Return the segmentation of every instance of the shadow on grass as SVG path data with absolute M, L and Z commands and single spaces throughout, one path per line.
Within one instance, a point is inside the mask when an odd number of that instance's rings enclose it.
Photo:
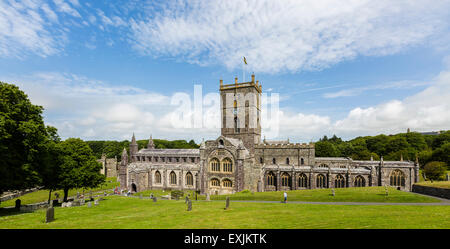
M 0 208 L 0 217 L 7 216 L 12 216 L 22 214 L 28 213 L 32 213 L 36 210 L 32 211 L 20 211 L 14 208 Z

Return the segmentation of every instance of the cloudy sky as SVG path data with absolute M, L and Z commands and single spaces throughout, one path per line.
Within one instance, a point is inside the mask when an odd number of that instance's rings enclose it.
M 60 0 L 47 1 L 35 0 L 0 0 L 0 81 L 16 84 L 28 94 L 33 103 L 44 106 L 45 123 L 57 127 L 62 138 L 77 137 L 88 140 L 116 140 L 129 139 L 134 131 L 138 139 L 146 139 L 152 134 L 154 138 L 175 139 L 212 139 L 219 136 L 217 95 L 220 79 L 231 84 L 237 76 L 241 82 L 244 70 L 247 81 L 254 72 L 268 96 L 279 94 L 279 132 L 270 138 L 304 142 L 314 141 L 325 135 L 336 135 L 348 140 L 357 136 L 405 132 L 408 127 L 414 131 L 432 131 L 450 128 L 450 1 L 446 0 L 387 0 L 367 1 L 363 0 L 265 1 L 260 0 L 248 1 L 106 1 Z M 193 112 L 195 85 L 200 86 L 203 98 L 202 127 L 174 124 L 172 116 L 180 108 L 190 113 L 184 118 L 194 124 L 199 115 Z M 189 102 L 174 101 L 174 96 L 187 96 Z M 242 57 L 247 59 L 248 65 L 243 66 Z M 267 120 L 266 124 L 272 124 L 274 120 Z M 263 135 L 271 133 L 264 129 Z

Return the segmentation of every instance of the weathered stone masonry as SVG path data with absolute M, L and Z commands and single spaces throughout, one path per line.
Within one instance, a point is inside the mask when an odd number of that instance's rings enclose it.
M 404 190 L 411 191 L 413 184 L 418 181 L 419 162 L 403 161 L 372 161 L 353 160 L 349 158 L 331 158 L 315 157 L 314 143 L 292 143 L 288 141 L 273 141 L 261 140 L 261 131 L 260 116 L 261 104 L 260 100 L 262 87 L 252 74 L 251 82 L 238 83 L 236 77 L 234 84 L 224 85 L 220 79 L 221 112 L 222 122 L 221 134 L 216 140 L 203 141 L 199 149 L 156 149 L 151 136 L 147 148 L 139 150 L 133 133 L 129 158 L 125 148 L 119 168 L 119 179 L 122 187 L 134 191 L 140 191 L 150 189 L 166 189 L 195 190 L 202 193 L 217 194 L 229 194 L 247 189 L 253 191 L 275 191 L 305 189 L 374 186 L 394 186 Z

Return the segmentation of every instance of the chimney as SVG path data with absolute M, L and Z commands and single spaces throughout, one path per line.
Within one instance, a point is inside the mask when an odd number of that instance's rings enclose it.
M 255 75 L 253 73 L 251 77 L 252 79 L 252 83 L 256 82 L 255 81 Z
M 235 77 L 235 84 L 238 84 L 238 77 Z

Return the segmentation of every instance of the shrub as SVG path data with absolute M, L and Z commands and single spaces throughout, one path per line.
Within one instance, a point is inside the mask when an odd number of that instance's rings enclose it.
M 434 161 L 426 164 L 424 168 L 424 171 L 426 178 L 432 181 L 435 180 L 444 180 L 445 175 L 446 171 L 447 168 L 445 163 L 443 162 Z
M 177 197 L 179 198 L 184 196 L 184 192 L 179 190 L 175 190 L 171 191 L 171 197 L 173 198 L 177 198 Z

